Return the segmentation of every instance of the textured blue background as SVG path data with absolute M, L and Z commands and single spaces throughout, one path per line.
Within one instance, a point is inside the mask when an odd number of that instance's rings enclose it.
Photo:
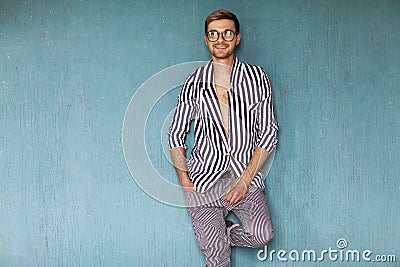
M 260 65 L 266 69 L 273 85 L 276 115 L 280 125 L 279 144 L 274 163 L 266 183 L 277 235 L 269 249 L 320 249 L 336 248 L 337 238 L 346 238 L 350 249 L 370 249 L 376 254 L 397 254 L 397 262 L 387 266 L 399 266 L 400 259 L 400 166 L 400 87 L 400 1 L 394 1 L 159 1 L 110 1 L 68 0 L 28 1 L 0 0 L 0 266 L 204 266 L 204 260 L 196 244 L 189 217 L 186 210 L 165 205 L 146 195 L 133 180 L 126 166 L 122 149 L 121 133 L 125 111 L 134 92 L 151 75 L 174 64 L 196 60 L 207 60 L 209 55 L 202 39 L 203 20 L 210 11 L 223 7 L 236 12 L 242 24 L 242 41 L 238 53 L 242 61 Z M 240 248 L 233 251 L 233 266 L 310 266 L 310 263 L 261 262 L 256 258 L 256 249 Z M 164 158 L 158 136 L 150 137 L 149 151 L 155 162 Z M 161 105 L 159 115 L 150 117 L 150 125 L 161 125 L 168 110 Z M 158 164 L 159 170 L 174 180 L 174 172 L 170 164 Z M 176 98 L 170 95 L 162 101 L 167 107 L 175 105 Z M 337 266 L 348 263 L 325 261 L 314 265 Z

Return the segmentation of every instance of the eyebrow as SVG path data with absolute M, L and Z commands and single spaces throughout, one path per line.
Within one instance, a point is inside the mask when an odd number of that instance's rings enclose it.
M 235 30 L 230 29 L 226 29 L 221 32 L 227 31 L 231 31 L 235 32 Z M 207 32 L 215 31 L 219 32 L 219 31 L 215 29 L 212 29 Z

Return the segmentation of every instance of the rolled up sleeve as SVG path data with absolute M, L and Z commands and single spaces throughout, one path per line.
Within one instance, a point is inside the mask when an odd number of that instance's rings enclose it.
M 190 84 L 185 84 L 182 89 L 181 93 L 178 97 L 178 102 L 174 114 L 171 125 L 169 129 L 168 135 L 169 149 L 174 149 L 172 148 L 180 147 L 187 148 L 185 141 L 190 128 L 191 121 L 193 120 L 194 114 L 195 109 L 191 102 L 190 98 L 188 94 L 190 88 Z
M 275 119 L 271 87 L 268 78 L 264 72 L 261 87 L 262 85 L 263 99 L 259 104 L 257 113 L 259 125 L 259 129 L 258 129 L 256 146 L 260 147 L 264 149 L 270 153 L 274 150 L 276 146 L 278 141 L 277 137 L 279 126 Z

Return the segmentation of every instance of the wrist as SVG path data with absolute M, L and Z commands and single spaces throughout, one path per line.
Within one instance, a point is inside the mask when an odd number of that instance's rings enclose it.
M 242 178 L 238 179 L 241 181 L 244 186 L 246 191 L 248 191 L 249 186 L 248 185 Z
M 192 182 L 189 180 L 184 180 L 186 181 L 181 181 L 181 185 L 184 187 L 193 187 L 193 182 Z
M 241 175 L 240 179 L 244 181 L 245 182 L 247 187 L 249 187 L 252 181 L 253 177 L 249 175 L 245 172 Z

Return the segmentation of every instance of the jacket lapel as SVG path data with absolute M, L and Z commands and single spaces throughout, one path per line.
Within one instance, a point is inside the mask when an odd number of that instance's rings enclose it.
M 204 115 L 209 119 L 210 119 L 217 131 L 223 141 L 225 148 L 229 148 L 227 140 L 225 136 L 225 131 L 223 126 L 219 103 L 214 86 L 214 76 L 213 72 L 212 61 L 210 61 L 205 67 L 203 74 L 203 86 L 201 104 L 204 110 Z
M 216 92 L 214 85 L 214 77 L 212 61 L 209 61 L 206 65 L 204 69 L 202 80 L 202 92 L 201 105 L 204 110 L 204 115 L 209 119 L 210 119 L 217 131 L 223 141 L 225 147 L 229 150 L 229 144 L 226 138 L 225 131 L 223 126 L 222 117 L 218 100 Z M 233 88 L 231 93 L 236 94 L 242 89 L 243 73 L 242 64 L 235 56 L 231 74 L 230 81 Z

